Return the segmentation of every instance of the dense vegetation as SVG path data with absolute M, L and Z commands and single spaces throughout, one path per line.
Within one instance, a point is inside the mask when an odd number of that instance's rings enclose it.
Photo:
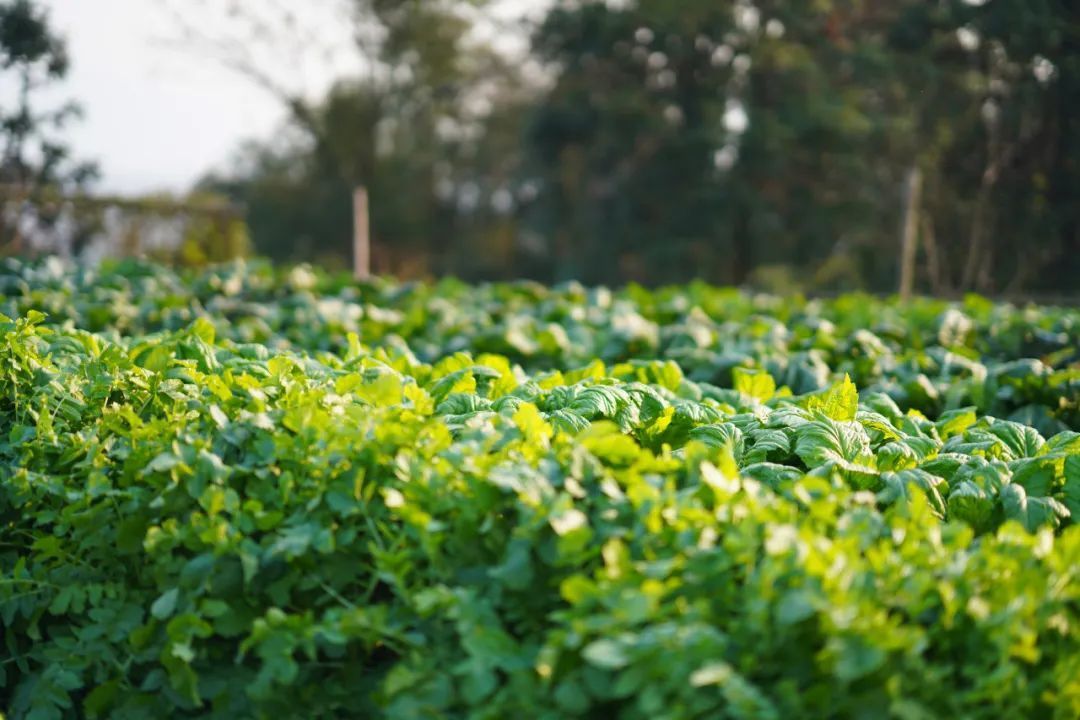
M 282 273 L 243 264 L 182 276 L 136 263 L 97 273 L 8 263 L 0 274 L 0 706 L 14 718 L 252 716 L 751 718 L 828 717 L 1076 717 L 1080 712 L 1080 407 L 1080 311 L 995 304 L 974 296 L 958 304 L 848 296 L 826 301 L 752 296 L 702 285 L 613 291 L 577 286 L 350 283 L 299 268 Z
M 281 261 L 349 262 L 352 190 L 358 183 L 370 187 L 376 267 L 398 273 L 488 279 L 527 276 L 547 283 L 575 277 L 592 284 L 681 282 L 696 277 L 723 284 L 798 285 L 810 290 L 895 289 L 905 185 L 917 173 L 923 189 L 913 200 L 919 244 L 917 286 L 931 292 L 1073 293 L 1080 266 L 1080 18 L 1080 3 L 1042 0 L 814 0 L 594 0 L 525 4 L 536 19 L 528 28 L 491 27 L 499 3 L 491 0 L 349 0 L 342 21 L 355 23 L 361 66 L 378 70 L 347 75 L 323 98 L 314 101 L 271 62 L 244 66 L 259 87 L 278 89 L 294 133 L 252 143 L 228 170 L 206 182 L 246 205 L 258 251 Z M 317 29 L 244 3 L 251 28 L 233 40 L 266 59 L 298 44 L 318 53 Z M 521 33 L 521 52 L 505 57 L 498 41 Z M 199 15 L 177 1 L 198 30 Z

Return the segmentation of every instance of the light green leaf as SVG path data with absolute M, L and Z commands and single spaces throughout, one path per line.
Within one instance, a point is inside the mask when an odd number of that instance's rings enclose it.
M 843 380 L 836 383 L 822 393 L 809 396 L 806 401 L 806 408 L 813 412 L 820 412 L 830 419 L 838 421 L 854 421 L 857 415 L 859 398 L 857 388 L 846 374 Z
M 733 369 L 734 386 L 737 391 L 751 398 L 764 402 L 772 398 L 776 391 L 776 383 L 770 374 L 764 371 L 738 367 Z
M 178 597 L 178 588 L 171 588 L 159 596 L 152 605 L 150 610 L 152 616 L 160 620 L 166 619 L 172 616 L 176 608 Z
M 619 669 L 629 664 L 629 658 L 622 644 L 614 640 L 602 638 L 594 641 L 585 646 L 581 655 L 591 664 L 606 669 Z

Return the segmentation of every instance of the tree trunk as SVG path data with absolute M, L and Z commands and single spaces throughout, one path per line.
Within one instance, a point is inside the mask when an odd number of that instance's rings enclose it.
M 908 171 L 905 185 L 903 222 L 901 232 L 901 243 L 899 289 L 899 294 L 902 300 L 909 300 L 913 291 L 917 250 L 922 179 L 921 171 L 914 163 Z
M 940 253 L 936 240 L 936 235 L 932 218 L 928 212 L 922 212 L 921 217 L 921 231 L 927 254 L 928 271 L 932 293 L 936 296 L 940 296 L 945 293 L 946 283 L 942 275 L 942 269 Z
M 363 186 L 355 188 L 353 196 L 354 226 L 353 261 L 354 279 L 363 281 L 370 277 L 370 239 L 368 191 Z
M 990 197 L 997 178 L 997 168 L 992 159 L 983 173 L 979 191 L 976 201 L 969 238 L 968 251 L 960 286 L 965 291 L 973 289 L 984 262 L 985 243 L 987 231 Z

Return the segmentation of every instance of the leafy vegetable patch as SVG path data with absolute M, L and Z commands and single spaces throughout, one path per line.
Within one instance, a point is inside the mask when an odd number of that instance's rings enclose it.
M 821 303 L 754 298 L 703 287 L 617 293 L 576 288 L 337 286 L 332 279 L 234 267 L 181 280 L 139 265 L 92 277 L 41 267 L 8 266 L 0 343 L 0 705 L 12 717 L 275 717 L 502 718 L 1075 717 L 1080 714 L 1080 433 L 1076 433 L 1076 311 L 1006 308 L 969 300 L 970 327 L 929 301 L 905 307 L 877 300 L 878 331 L 853 299 Z M 1024 354 L 1045 340 L 1047 353 L 1035 361 Z

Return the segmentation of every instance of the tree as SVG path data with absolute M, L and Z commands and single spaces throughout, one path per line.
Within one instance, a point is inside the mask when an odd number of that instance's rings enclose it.
M 1033 289 L 1075 291 L 1080 271 L 1080 110 L 1080 6 L 1070 2 L 999 0 L 979 6 L 956 2 L 957 17 L 978 41 L 973 54 L 983 74 L 981 117 L 984 127 L 982 161 L 962 283 L 984 291 Z
M 575 278 L 598 283 L 685 281 L 689 277 L 794 290 L 895 289 L 901 225 L 906 226 L 916 291 L 941 293 L 1069 290 L 1080 269 L 1080 59 L 1077 44 L 1080 11 L 1060 2 L 941 0 L 681 0 L 581 0 L 552 3 L 532 33 L 531 58 L 508 58 L 477 35 L 490 21 L 487 3 L 462 0 L 318 0 L 294 16 L 273 0 L 253 1 L 234 12 L 249 28 L 250 43 L 226 36 L 204 39 L 213 54 L 277 96 L 291 115 L 290 133 L 248 149 L 237 171 L 210 180 L 248 205 L 259 249 L 279 259 L 348 259 L 351 188 L 367 184 L 372 200 L 376 269 L 482 278 L 525 276 L 547 281 Z M 351 67 L 327 93 L 309 93 L 266 59 L 320 48 L 320 34 L 302 26 L 308 12 L 323 5 L 346 21 Z M 904 189 L 918 176 L 923 191 L 905 199 Z M 525 73 L 526 60 L 540 64 L 541 71 Z
M 705 239 L 724 212 L 722 204 L 709 202 L 717 197 L 719 184 L 711 165 L 712 146 L 716 139 L 725 76 L 705 71 L 710 59 L 681 28 L 694 24 L 704 33 L 711 24 L 730 24 L 728 15 L 688 8 L 686 17 L 671 13 L 652 15 L 644 7 L 616 9 L 597 2 L 554 8 L 534 35 L 534 52 L 547 63 L 556 81 L 532 115 L 529 136 L 533 169 L 542 191 L 532 218 L 543 237 L 549 238 L 550 279 L 578 277 L 590 282 L 613 282 L 646 266 L 653 280 L 687 274 L 689 249 Z
M 63 78 L 69 69 L 69 60 L 64 41 L 50 26 L 47 12 L 30 0 L 7 0 L 0 3 L 0 74 L 12 77 L 17 88 L 13 106 L 10 110 L 0 109 L 0 140 L 3 144 L 3 154 L 0 160 L 0 181 L 26 187 L 50 183 L 85 183 L 97 175 L 94 165 L 72 163 L 68 146 L 54 134 L 80 114 L 78 105 L 70 101 L 55 109 L 39 110 L 34 101 L 37 92 Z
M 529 143 L 532 168 L 544 189 L 532 220 L 551 241 L 552 277 L 576 276 L 607 283 L 630 277 L 658 283 L 693 276 L 729 283 L 746 283 L 759 268 L 783 263 L 815 288 L 894 288 L 904 185 L 916 170 L 927 179 L 919 213 L 921 287 L 938 292 L 1068 288 L 1080 251 L 1077 193 L 1080 162 L 1077 46 L 1078 10 L 1061 2 L 873 0 L 687 0 L 676 4 L 659 0 L 611 3 L 557 3 L 534 36 L 534 51 L 547 62 L 555 81 L 533 113 Z
M 189 42 L 208 49 L 212 55 L 277 97 L 288 111 L 290 129 L 284 141 L 248 144 L 238 160 L 238 171 L 208 177 L 205 185 L 222 189 L 247 204 L 257 248 L 278 260 L 320 259 L 336 264 L 347 260 L 350 246 L 350 199 L 354 186 L 366 185 L 370 193 L 376 267 L 386 269 L 410 262 L 413 272 L 467 272 L 484 263 L 485 253 L 468 253 L 469 238 L 493 230 L 491 221 L 474 222 L 482 213 L 478 207 L 461 210 L 499 193 L 500 187 L 485 187 L 493 177 L 477 166 L 490 161 L 494 172 L 507 176 L 504 159 L 487 154 L 478 139 L 501 132 L 509 155 L 519 147 L 516 132 L 509 143 L 504 125 L 515 122 L 522 85 L 513 64 L 473 34 L 482 2 L 357 0 L 332 7 L 352 29 L 355 57 L 350 69 L 325 95 L 312 97 L 299 83 L 291 83 L 282 69 L 265 60 L 275 54 L 259 52 L 256 37 L 272 39 L 274 47 L 319 50 L 296 40 L 308 34 L 300 19 L 261 5 L 238 10 L 234 20 L 241 24 L 220 37 L 209 37 L 204 27 L 190 27 Z M 458 203 L 461 194 L 485 196 L 476 202 Z M 235 36 L 251 38 L 251 42 L 237 42 Z

